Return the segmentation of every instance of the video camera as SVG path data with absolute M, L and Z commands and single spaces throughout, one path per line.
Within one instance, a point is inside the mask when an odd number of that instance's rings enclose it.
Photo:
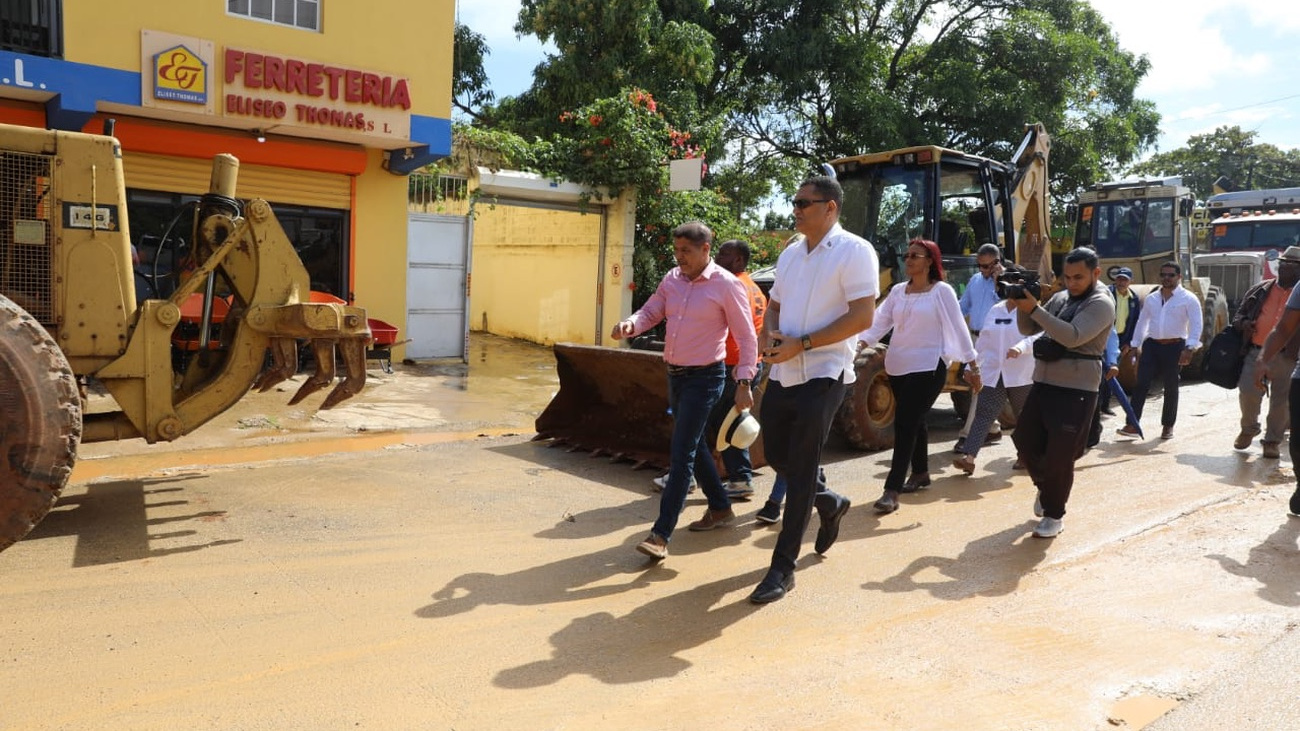
M 1034 271 L 1022 270 L 1009 270 L 1000 275 L 997 280 L 996 290 L 999 297 L 1010 300 L 1024 299 L 1026 292 L 1032 294 L 1035 299 L 1041 299 L 1041 286 L 1038 273 Z

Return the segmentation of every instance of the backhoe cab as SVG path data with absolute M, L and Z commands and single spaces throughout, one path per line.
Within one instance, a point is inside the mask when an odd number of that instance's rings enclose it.
M 1003 259 L 1037 272 L 1045 287 L 1053 283 L 1047 202 L 1047 167 L 1051 141 L 1041 124 L 1031 124 L 1010 162 L 1001 162 L 936 146 L 924 146 L 838 159 L 830 163 L 845 192 L 840 224 L 875 244 L 882 266 L 881 295 L 887 294 L 890 282 L 898 276 L 900 258 L 912 238 L 935 240 L 941 250 L 947 281 L 960 295 L 976 272 L 975 254 L 981 245 L 995 242 L 1001 249 Z M 883 449 L 893 445 L 894 400 L 884 368 L 885 343 L 859 352 L 856 364 L 857 379 L 836 416 L 835 427 L 852 444 L 863 449 Z M 950 369 L 944 391 L 951 393 L 955 411 L 964 418 L 970 406 L 970 393 L 956 366 Z

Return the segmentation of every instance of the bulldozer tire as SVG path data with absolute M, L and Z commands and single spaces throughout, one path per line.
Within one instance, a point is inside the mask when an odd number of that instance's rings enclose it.
M 1183 368 L 1180 375 L 1185 379 L 1203 380 L 1204 356 L 1213 337 L 1229 325 L 1228 303 L 1221 288 L 1217 286 L 1210 286 L 1207 290 L 1203 305 L 1203 329 L 1200 340 L 1201 346 L 1193 355 L 1188 365 Z
M 879 347 L 864 349 L 855 360 L 856 381 L 849 389 L 834 419 L 834 428 L 855 448 L 871 451 L 893 448 L 894 438 L 895 401 L 884 366 L 885 347 Z
M 73 467 L 82 427 L 81 402 L 76 378 L 55 342 L 41 325 L 11 300 L 0 295 L 0 413 L 4 414 L 0 421 L 0 551 L 23 538 L 49 511 L 66 484 Z

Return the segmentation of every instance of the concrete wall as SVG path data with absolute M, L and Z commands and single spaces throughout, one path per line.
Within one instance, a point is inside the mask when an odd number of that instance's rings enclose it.
M 478 170 L 469 174 L 469 188 L 477 192 L 467 201 L 446 200 L 411 204 L 410 212 L 468 215 L 473 218 L 469 329 L 546 344 L 561 342 L 609 345 L 608 331 L 631 311 L 631 271 L 636 203 L 634 193 L 581 203 L 582 187 L 569 183 L 555 183 L 533 175 L 503 171 Z

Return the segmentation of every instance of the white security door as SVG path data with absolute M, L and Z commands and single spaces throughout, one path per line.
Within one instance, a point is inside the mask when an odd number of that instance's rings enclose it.
M 468 359 L 468 286 L 471 237 L 471 227 L 468 217 L 425 214 L 408 214 L 407 336 L 412 340 L 406 347 L 406 357 L 416 359 L 455 357 Z

